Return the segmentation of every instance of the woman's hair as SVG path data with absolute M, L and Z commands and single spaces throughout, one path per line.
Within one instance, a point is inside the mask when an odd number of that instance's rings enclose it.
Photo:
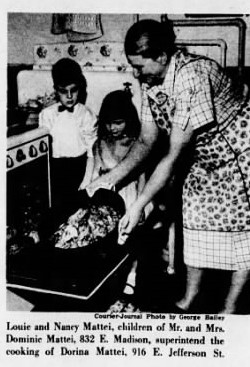
M 76 84 L 79 88 L 79 96 L 78 98 L 80 102 L 85 103 L 87 95 L 87 83 L 80 66 L 77 62 L 69 58 L 63 58 L 58 61 L 52 66 L 52 77 L 54 85 L 55 91 L 59 85 L 64 87 L 71 84 Z
M 161 55 L 164 51 L 169 57 L 173 55 L 176 50 L 175 41 L 176 36 L 175 35 L 172 24 L 168 19 L 162 23 L 155 20 L 145 19 L 133 24 L 126 34 L 124 46 L 126 55 L 140 55 L 145 58 L 150 58 L 155 59 Z
M 125 131 L 127 136 L 133 138 L 138 138 L 140 131 L 140 123 L 136 107 L 135 106 L 132 101 L 132 96 L 130 91 L 121 90 L 117 90 L 110 93 L 104 98 L 100 109 L 98 123 L 98 137 L 100 138 L 105 137 L 109 134 L 106 128 L 106 124 L 112 121 L 123 119 L 126 123 Z

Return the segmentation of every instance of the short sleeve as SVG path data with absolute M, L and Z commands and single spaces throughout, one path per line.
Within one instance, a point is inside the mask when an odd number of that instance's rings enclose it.
M 145 85 L 142 85 L 142 90 L 141 88 L 142 93 L 141 104 L 141 123 L 147 125 L 153 123 L 154 123 L 154 121 L 149 103 L 147 91 Z
M 173 111 L 172 123 L 178 125 L 184 130 L 187 126 L 190 123 L 194 130 L 206 125 L 214 121 L 214 108 L 212 98 L 212 89 L 207 69 L 206 67 L 195 63 L 191 63 L 186 65 L 179 71 L 179 75 L 177 76 L 175 92 L 175 101 Z

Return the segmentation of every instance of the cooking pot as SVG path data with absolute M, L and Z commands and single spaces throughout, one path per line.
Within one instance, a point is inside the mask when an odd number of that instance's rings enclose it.
M 117 213 L 120 218 L 125 214 L 125 204 L 123 198 L 117 193 L 113 191 L 105 189 L 100 189 L 92 196 L 94 197 L 89 197 L 86 190 L 80 190 L 77 194 L 72 200 L 67 208 L 62 208 L 65 210 L 59 212 L 56 210 L 52 213 L 53 221 L 49 220 L 49 224 L 51 228 L 49 235 L 49 242 L 53 248 L 55 245 L 55 240 L 53 236 L 54 232 L 56 232 L 61 224 L 67 223 L 69 217 L 78 211 L 79 208 L 86 209 L 91 209 L 94 205 L 95 207 L 106 206 L 111 208 Z M 91 243 L 91 246 L 87 246 L 81 247 L 64 249 L 55 247 L 55 250 L 60 250 L 64 252 L 81 252 L 81 250 L 85 250 L 90 247 L 102 247 L 106 246 L 110 247 L 112 243 L 113 244 L 117 244 L 118 234 L 118 222 L 114 229 L 108 233 L 105 237 L 99 238 L 95 241 Z
M 25 284 L 33 286 L 38 284 L 40 288 L 59 290 L 64 292 L 84 294 L 106 278 L 108 274 L 116 268 L 121 261 L 126 258 L 128 251 L 127 246 L 120 246 L 117 244 L 118 234 L 118 226 L 104 238 L 101 238 L 92 244 L 88 246 L 69 249 L 56 248 L 54 243 L 50 239 L 52 232 L 58 229 L 58 217 L 54 222 L 53 217 L 57 215 L 56 211 L 46 216 L 46 222 L 44 225 L 47 231 L 47 237 L 44 236 L 38 244 L 34 244 L 26 245 L 23 250 L 8 259 L 7 273 L 10 282 L 20 281 Z M 91 199 L 85 191 L 79 191 L 73 200 L 70 208 L 65 208 L 65 212 L 61 218 L 66 218 L 80 208 L 86 208 L 92 205 L 105 205 L 110 206 L 116 210 L 121 217 L 125 212 L 125 205 L 123 200 L 119 194 L 105 189 L 99 189 Z M 59 225 L 63 223 L 59 221 Z
M 97 206 L 102 205 L 106 205 L 113 208 L 116 211 L 122 216 L 125 214 L 125 204 L 123 199 L 118 193 L 114 191 L 101 188 L 101 189 L 97 190 L 94 195 L 90 198 L 87 193 L 84 189 L 83 192 L 79 191 L 79 197 L 83 196 L 83 200 L 87 200 L 89 206 L 93 204 Z

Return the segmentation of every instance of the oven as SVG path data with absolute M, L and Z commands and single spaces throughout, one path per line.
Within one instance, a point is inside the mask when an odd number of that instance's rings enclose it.
M 22 262 L 22 254 L 26 252 L 31 248 L 35 248 L 40 241 L 41 231 L 46 217 L 51 207 L 50 172 L 50 139 L 46 130 L 41 128 L 21 134 L 9 137 L 7 143 L 6 161 L 7 165 L 6 179 L 7 187 L 6 212 L 6 268 L 7 284 L 10 288 L 15 285 L 20 285 L 20 278 L 24 275 L 20 271 L 19 262 Z
M 105 311 L 109 305 L 109 299 L 115 296 L 115 288 L 117 292 L 123 282 L 119 279 L 125 276 L 127 267 L 130 261 L 128 249 L 122 246 L 118 246 L 115 240 L 109 238 L 105 243 L 76 250 L 67 250 L 57 249 L 51 245 L 50 238 L 57 222 L 56 214 L 51 205 L 50 174 L 50 167 L 51 145 L 50 138 L 45 129 L 41 128 L 8 138 L 7 161 L 7 238 L 6 259 L 7 299 L 18 299 L 16 308 L 21 311 L 20 304 L 28 304 L 31 308 L 54 311 L 59 308 L 65 311 L 77 309 L 92 311 L 94 307 L 99 310 Z M 14 305 L 7 302 L 7 310 L 12 310 Z
M 22 247 L 21 243 L 33 238 L 36 243 L 39 240 L 35 234 L 39 232 L 44 217 L 51 205 L 50 174 L 50 143 L 49 136 L 45 129 L 38 129 L 32 132 L 28 132 L 21 136 L 14 136 L 8 139 L 7 154 L 7 237 L 9 246 L 7 253 L 18 252 Z

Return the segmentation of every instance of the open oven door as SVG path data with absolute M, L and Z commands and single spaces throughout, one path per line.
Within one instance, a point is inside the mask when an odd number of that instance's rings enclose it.
M 72 200 L 72 208 L 65 208 L 64 214 L 60 213 L 60 217 L 55 213 L 51 211 L 46 217 L 44 227 L 46 227 L 40 242 L 36 243 L 30 239 L 23 240 L 19 250 L 14 253 L 7 250 L 7 284 L 8 288 L 15 292 L 19 293 L 25 291 L 33 293 L 55 296 L 83 301 L 91 301 L 101 293 L 103 298 L 109 296 L 103 292 L 107 288 L 108 284 L 112 284 L 111 288 L 108 292 L 115 294 L 115 288 L 113 288 L 113 280 L 119 278 L 119 284 L 117 290 L 124 285 L 121 277 L 126 276 L 126 268 L 130 262 L 130 246 L 129 242 L 125 245 L 121 246 L 117 244 L 118 232 L 117 227 L 105 237 L 88 246 L 69 249 L 60 248 L 56 248 L 51 240 L 51 234 L 60 223 L 67 218 L 69 214 L 75 212 L 76 208 L 89 205 L 89 201 L 86 197 L 86 194 L 80 193 L 78 197 Z M 117 194 L 111 192 L 107 194 L 103 191 L 90 200 L 97 204 L 108 200 L 110 205 L 112 200 L 115 198 L 113 204 L 117 206 L 124 212 L 125 208 L 121 208 L 122 201 L 117 200 Z

